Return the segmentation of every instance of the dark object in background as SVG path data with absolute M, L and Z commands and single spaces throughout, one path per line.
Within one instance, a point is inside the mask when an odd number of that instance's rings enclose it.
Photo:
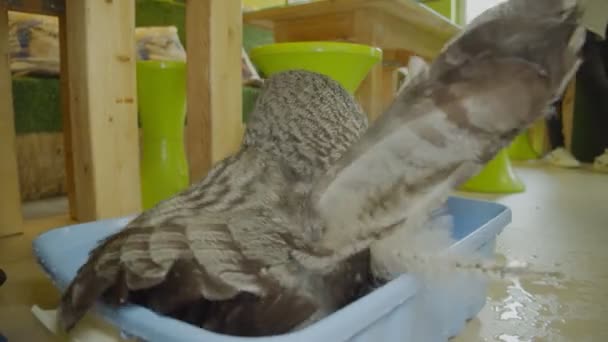
M 577 74 L 572 143 L 571 149 L 574 157 L 578 160 L 584 162 L 592 162 L 597 156 L 601 155 L 608 146 L 608 42 L 589 30 L 583 51 L 583 63 Z M 562 101 L 561 98 L 553 107 L 554 113 L 545 119 L 551 150 L 565 147 L 565 140 L 563 128 Z M 607 25 L 605 37 L 608 37 L 608 27 Z
M 6 280 L 7 278 L 5 273 L 1 268 L 0 271 L 0 286 L 2 286 Z
M 594 33 L 587 31 L 587 39 L 582 52 L 584 61 L 577 74 L 572 143 L 572 152 L 575 157 L 582 162 L 592 162 L 597 156 L 601 155 L 608 146 L 608 42 Z
M 7 278 L 6 275 L 2 269 L 0 269 L 0 286 L 2 286 L 5 282 Z M 0 333 L 0 342 L 6 342 L 8 341 L 6 337 Z
M 545 118 L 546 125 L 548 138 L 549 138 L 550 148 L 552 150 L 565 146 L 565 138 L 563 133 L 562 114 L 562 101 L 561 99 L 552 106 L 552 113 Z

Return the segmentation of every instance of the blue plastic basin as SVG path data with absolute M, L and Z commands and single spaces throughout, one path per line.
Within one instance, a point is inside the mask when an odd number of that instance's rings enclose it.
M 143 307 L 132 305 L 114 309 L 99 303 L 95 309 L 102 317 L 127 334 L 152 342 L 195 342 L 245 342 L 249 340 L 260 340 L 274 342 L 346 341 L 359 342 L 375 341 L 424 342 L 446 341 L 450 337 L 457 335 L 464 327 L 466 321 L 476 316 L 485 304 L 487 284 L 485 279 L 464 273 L 461 277 L 451 278 L 449 283 L 422 286 L 416 277 L 406 274 L 311 326 L 293 333 L 278 336 L 259 338 L 243 338 L 217 334 L 155 313 Z M 34 250 L 39 262 L 58 288 L 63 290 L 75 275 L 77 270 L 86 260 L 89 252 L 98 241 L 119 230 L 134 217 L 133 216 L 116 219 L 104 220 L 54 229 L 39 236 L 34 242 Z M 505 206 L 490 202 L 452 197 L 447 202 L 446 210 L 453 216 L 454 224 L 453 236 L 458 240 L 448 249 L 452 251 L 475 252 L 490 258 L 494 253 L 496 237 L 511 220 L 511 211 Z

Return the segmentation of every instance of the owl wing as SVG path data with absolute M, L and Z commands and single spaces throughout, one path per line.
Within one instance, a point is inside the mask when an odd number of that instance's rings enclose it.
M 345 256 L 367 247 L 371 241 L 406 221 L 423 219 L 446 198 L 450 191 L 473 175 L 520 132 L 543 115 L 548 104 L 560 95 L 580 64 L 579 51 L 584 41 L 584 30 L 579 24 L 579 8 L 569 0 L 511 0 L 497 9 L 487 12 L 448 45 L 426 71 L 423 67 L 398 95 L 393 104 L 323 177 L 314 186 L 310 201 L 312 216 L 320 218 L 317 224 L 322 231 L 320 246 Z
M 124 229 L 101 242 L 92 252 L 62 296 L 59 310 L 61 323 L 66 330 L 71 329 L 98 299 L 115 304 L 137 303 L 164 314 L 178 314 L 190 306 L 202 302 L 204 306 L 215 305 L 213 319 L 223 325 L 219 328 L 236 329 L 234 323 L 246 313 L 256 312 L 260 324 L 248 327 L 254 332 L 271 326 L 261 324 L 288 307 L 304 315 L 316 309 L 312 303 L 298 294 L 283 291 L 278 274 L 266 277 L 261 270 L 276 264 L 286 263 L 290 249 L 296 248 L 297 236 L 289 232 L 271 210 L 260 204 L 247 207 L 248 203 L 256 202 L 258 184 L 275 171 L 259 172 L 250 160 L 242 165 L 244 156 L 232 158 L 239 161 L 227 161 L 216 166 L 199 186 L 187 190 L 139 216 Z M 248 167 L 251 173 L 226 182 L 242 172 L 241 167 Z M 283 320 L 273 328 L 282 329 L 293 323 Z M 199 315 L 197 324 L 204 324 L 207 318 Z M 250 297 L 247 301 L 235 300 L 245 295 Z M 230 319 L 219 320 L 222 311 Z M 247 310 L 239 305 L 245 302 Z M 265 189 L 271 186 L 258 185 Z
M 194 308 L 205 311 L 188 320 L 193 323 L 226 332 L 238 334 L 253 335 L 266 332 L 287 331 L 314 312 L 316 308 L 312 301 L 298 293 L 285 290 L 275 278 L 265 277 L 262 270 L 287 261 L 289 251 L 295 247 L 283 227 L 279 227 L 266 216 L 249 212 L 245 213 L 231 213 L 231 217 L 212 220 L 200 216 L 185 218 L 178 216 L 159 225 L 147 226 L 141 223 L 129 227 L 105 240 L 91 252 L 89 259 L 80 269 L 62 297 L 59 311 L 61 323 L 65 329 L 70 330 L 74 325 L 99 298 L 116 306 L 130 302 L 142 305 L 160 313 L 177 317 Z M 291 319 L 280 319 L 291 311 Z

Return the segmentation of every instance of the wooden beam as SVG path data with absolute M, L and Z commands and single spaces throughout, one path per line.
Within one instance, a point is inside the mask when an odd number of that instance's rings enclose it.
M 395 96 L 397 88 L 397 83 L 398 77 L 397 73 L 399 68 L 395 66 L 388 66 L 384 65 L 382 69 L 382 112 L 386 111 L 394 101 Z
M 574 116 L 576 93 L 576 78 L 573 78 L 569 83 L 566 89 L 562 99 L 562 133 L 564 137 L 564 146 L 567 150 L 571 151 L 572 145 L 572 139 L 574 127 Z
M 59 37 L 60 59 L 60 92 L 61 102 L 62 124 L 64 146 L 65 172 L 66 189 L 69 206 L 69 215 L 71 219 L 76 219 L 78 211 L 77 208 L 74 172 L 74 164 L 72 146 L 72 135 L 70 109 L 69 80 L 69 76 L 67 45 L 67 33 L 66 28 L 67 24 L 65 14 L 59 14 Z
M 275 7 L 244 13 L 243 18 L 245 23 L 268 29 L 274 29 L 277 22 L 296 20 L 304 18 L 313 18 L 322 15 L 345 13 L 361 10 L 368 11 L 380 11 L 389 14 L 398 20 L 408 24 L 413 27 L 421 34 L 433 36 L 445 40 L 453 36 L 461 28 L 442 16 L 421 6 L 417 1 L 411 0 L 333 0 L 331 1 L 319 1 L 284 7 Z
M 274 28 L 273 32 L 276 42 L 299 41 L 316 41 L 321 40 L 344 41 L 353 41 L 352 30 L 354 23 L 354 15 L 351 13 L 341 13 L 320 14 L 317 16 L 280 20 L 274 21 Z
M 383 66 L 381 62 L 374 65 L 356 92 L 355 96 L 367 115 L 370 122 L 375 121 L 382 113 L 384 106 L 384 97 L 383 92 L 384 88 L 383 75 Z M 374 25 L 375 22 L 380 19 L 383 15 L 377 12 L 368 13 L 368 11 L 360 10 L 355 13 L 355 17 L 353 25 L 353 38 L 355 42 L 364 42 L 369 45 L 373 46 L 377 46 L 383 31 L 379 25 Z
M 241 0 L 187 0 L 186 5 L 187 70 L 188 75 L 187 86 L 187 118 L 186 141 L 189 162 L 191 182 L 196 182 L 206 175 L 212 164 L 237 151 L 240 145 L 244 129 L 242 118 L 242 80 L 241 69 L 242 27 Z
M 398 88 L 398 73 L 400 68 L 407 67 L 410 57 L 414 55 L 411 51 L 400 49 L 383 49 L 382 74 L 382 83 L 383 81 L 382 89 L 383 103 L 382 112 L 386 111 L 393 102 Z
M 14 113 L 12 91 L 12 87 L 9 54 L 9 40 L 8 11 L 4 2 L 0 2 L 0 236 L 10 235 L 22 232 L 22 222 L 21 203 L 16 152 L 16 136 L 14 122 Z
M 134 28 L 135 24 L 135 0 L 106 1 L 94 0 L 67 0 L 65 25 L 66 37 L 66 59 L 63 64 L 68 72 L 69 119 L 70 123 L 74 181 L 75 185 L 76 217 L 77 221 L 87 221 L 136 213 L 141 210 L 141 198 L 139 164 L 139 145 L 138 141 Z

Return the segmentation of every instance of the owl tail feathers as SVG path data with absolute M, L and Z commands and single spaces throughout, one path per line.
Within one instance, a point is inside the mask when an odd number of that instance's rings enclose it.
M 71 330 L 84 316 L 87 312 L 95 303 L 115 282 L 110 279 L 96 275 L 91 263 L 84 265 L 80 272 L 61 297 L 58 313 L 60 328 L 67 332 Z
M 98 299 L 105 295 L 113 303 L 120 304 L 127 300 L 128 292 L 125 281 L 120 281 L 121 274 L 124 275 L 118 266 L 119 262 L 119 253 L 113 253 L 120 248 L 120 239 L 122 235 L 119 234 L 104 241 L 90 253 L 89 259 L 81 267 L 61 297 L 58 313 L 60 328 L 65 331 L 69 331 L 82 319 L 89 309 L 93 307 Z M 103 272 L 102 274 L 97 266 L 103 257 Z M 113 255 L 112 259 L 107 257 Z

